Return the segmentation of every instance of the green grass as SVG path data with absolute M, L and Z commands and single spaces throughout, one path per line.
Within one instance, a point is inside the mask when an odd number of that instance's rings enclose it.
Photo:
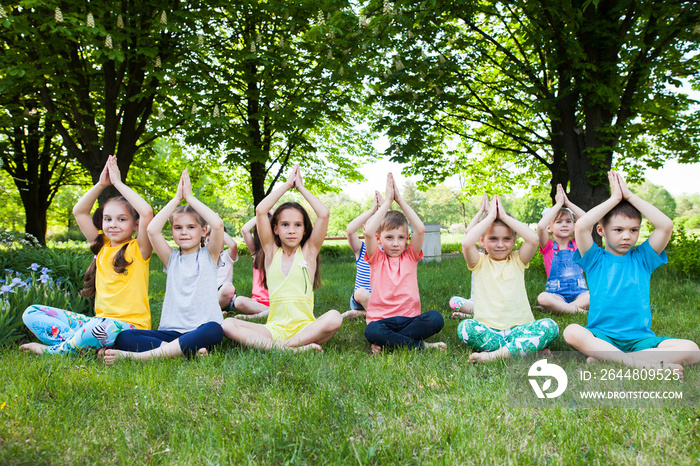
M 448 351 L 396 352 L 371 357 L 362 321 L 346 322 L 322 353 L 291 354 L 277 351 L 266 353 L 237 348 L 227 341 L 208 358 L 147 361 L 121 361 L 111 369 L 91 357 L 36 357 L 11 349 L 0 350 L 0 464 L 448 464 L 483 463 L 665 463 L 696 464 L 700 461 L 700 401 L 688 400 L 689 409 L 520 409 L 511 404 L 506 362 L 478 367 L 467 363 L 470 350 L 456 338 L 457 321 L 446 318 L 445 329 L 431 341 L 444 340 L 449 344 Z M 700 342 L 700 292 L 697 282 L 679 278 L 663 268 L 653 276 L 654 331 Z M 463 258 L 418 265 L 423 310 L 436 309 L 449 316 L 447 302 L 453 294 L 469 295 L 469 276 Z M 316 292 L 316 314 L 331 308 L 346 310 L 354 281 L 354 263 L 348 258 L 323 259 L 324 287 Z M 159 317 L 165 280 L 155 255 L 151 267 L 151 301 L 155 325 Z M 234 281 L 240 294 L 250 294 L 251 260 L 245 256 L 235 264 Z M 527 291 L 532 303 L 544 286 L 544 272 L 538 267 L 526 272 Z M 686 387 L 700 384 L 700 367 L 686 368 Z M 554 317 L 562 329 L 569 323 L 585 323 L 584 316 Z M 551 347 L 554 351 L 570 349 L 560 337 Z

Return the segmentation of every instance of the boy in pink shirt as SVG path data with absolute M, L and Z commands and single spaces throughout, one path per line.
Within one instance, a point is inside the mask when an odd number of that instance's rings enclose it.
M 421 314 L 420 301 L 417 280 L 417 262 L 423 257 L 422 248 L 425 231 L 424 224 L 413 210 L 403 199 L 395 184 L 392 174 L 388 173 L 385 200 L 365 225 L 366 259 L 370 266 L 371 276 L 370 280 L 372 292 L 367 310 L 365 337 L 371 344 L 372 351 L 378 354 L 384 347 L 391 348 L 403 347 L 414 348 L 432 347 L 437 348 L 446 348 L 444 342 L 426 343 L 422 340 L 438 333 L 444 325 L 443 317 L 439 312 L 432 310 Z M 405 214 L 397 211 L 390 211 L 389 208 L 395 199 Z M 409 220 L 415 232 L 409 245 Z

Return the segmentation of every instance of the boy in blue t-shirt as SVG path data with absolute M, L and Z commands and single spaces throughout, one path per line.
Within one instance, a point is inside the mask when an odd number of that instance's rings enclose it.
M 657 208 L 632 193 L 619 173 L 608 172 L 612 196 L 583 216 L 575 223 L 575 237 L 579 248 L 573 257 L 586 273 L 590 292 L 590 306 L 587 327 L 574 324 L 567 326 L 563 333 L 565 340 L 573 347 L 591 358 L 618 362 L 635 368 L 671 368 L 682 376 L 683 364 L 693 364 L 700 361 L 700 351 L 695 341 L 658 337 L 651 330 L 650 281 L 651 273 L 659 266 L 668 262 L 664 251 L 673 231 L 673 222 Z M 648 239 L 636 248 L 643 213 L 654 226 L 654 230 Z M 598 222 L 597 231 L 605 240 L 605 250 L 593 243 L 591 229 Z

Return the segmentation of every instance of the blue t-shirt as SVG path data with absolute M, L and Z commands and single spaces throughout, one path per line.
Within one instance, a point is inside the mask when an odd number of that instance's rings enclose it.
M 656 336 L 651 330 L 650 283 L 651 272 L 668 261 L 665 251 L 658 255 L 647 241 L 632 249 L 626 255 L 618 256 L 606 251 L 595 244 L 582 257 L 578 249 L 574 254 L 574 260 L 586 272 L 590 293 L 590 306 L 588 314 L 588 324 L 586 328 L 599 330 L 611 338 L 626 340 L 638 339 Z
M 356 279 L 355 286 L 353 291 L 355 291 L 359 288 L 363 288 L 371 292 L 370 277 L 370 267 L 367 261 L 365 260 L 366 246 L 364 242 L 362 242 L 360 254 L 356 261 Z

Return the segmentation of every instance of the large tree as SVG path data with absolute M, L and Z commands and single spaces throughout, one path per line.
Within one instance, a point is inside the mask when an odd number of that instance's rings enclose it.
M 221 21 L 203 26 L 207 60 L 203 67 L 206 71 L 192 83 L 199 98 L 196 104 L 197 117 L 187 129 L 187 141 L 205 147 L 215 158 L 246 170 L 253 202 L 257 205 L 280 177 L 286 176 L 290 164 L 300 163 L 310 184 L 321 191 L 337 186 L 340 179 L 358 180 L 362 177 L 357 171 L 358 160 L 374 153 L 366 126 L 359 125 L 357 119 L 370 114 L 364 103 L 362 81 L 366 68 L 358 58 L 364 53 L 358 19 L 347 0 L 302 0 L 293 2 L 278 0 L 266 1 L 250 0 L 219 5 Z
M 394 160 L 411 163 L 410 172 L 423 174 L 428 182 L 436 182 L 457 171 L 469 175 L 472 188 L 500 185 L 507 188 L 537 178 L 550 181 L 553 194 L 557 183 L 570 186 L 571 199 L 588 209 L 607 196 L 605 172 L 617 164 L 637 176 L 648 166 L 657 168 L 669 157 L 685 162 L 697 160 L 697 115 L 688 111 L 693 101 L 676 89 L 683 79 L 696 78 L 700 5 L 695 1 L 574 0 L 563 2 L 556 0 L 492 2 L 464 2 L 399 0 L 393 4 L 372 0 L 364 11 L 379 43 L 390 51 L 375 81 L 375 93 L 387 112 L 376 126 L 386 131 L 393 143 L 388 150 Z
M 116 154 L 124 179 L 137 151 L 156 138 L 182 123 L 189 113 L 183 109 L 188 101 L 186 95 L 178 94 L 178 82 L 188 80 L 197 61 L 197 21 L 206 9 L 200 2 L 172 1 L 167 3 L 151 0 L 136 2 L 103 2 L 27 0 L 13 3 L 3 9 L 3 35 L 6 45 L 3 51 L 3 67 L 8 75 L 23 76 L 41 97 L 41 106 L 47 110 L 68 154 L 90 172 L 95 183 L 109 154 Z M 114 194 L 107 189 L 102 198 Z
M 34 236 L 41 244 L 45 244 L 47 225 L 47 210 L 61 186 L 71 181 L 80 172 L 62 150 L 56 127 L 57 122 L 39 104 L 38 96 L 31 94 L 32 89 L 22 85 L 20 78 L 13 86 L 4 86 L 0 95 L 0 158 L 3 170 L 11 176 L 21 198 L 25 213 L 25 232 Z M 7 84 L 6 78 L 2 83 Z

